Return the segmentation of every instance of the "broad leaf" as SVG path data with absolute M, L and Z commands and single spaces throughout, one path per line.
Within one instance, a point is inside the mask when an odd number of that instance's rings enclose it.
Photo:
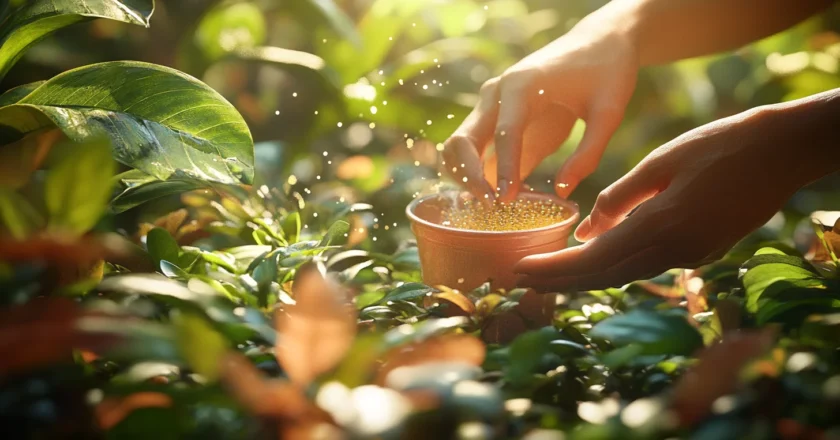
M 0 96 L 0 107 L 17 103 L 37 88 L 41 86 L 45 81 L 39 81 L 12 88 L 8 90 Z
M 394 301 L 407 300 L 409 301 L 424 297 L 435 289 L 423 284 L 411 282 L 412 283 L 406 283 L 398 287 L 387 294 L 379 301 L 379 304 L 385 304 Z
M 154 0 L 31 0 L 14 12 L 0 27 L 0 79 L 18 61 L 28 47 L 61 28 L 83 21 L 96 18 L 105 18 L 148 27 L 154 8 Z
M 137 62 L 110 62 L 87 66 L 61 74 L 43 84 L 17 103 L 0 108 L 0 143 L 13 141 L 31 131 L 46 127 L 57 126 L 72 140 L 80 142 L 106 135 L 112 142 L 114 159 L 161 180 L 174 176 L 226 184 L 249 183 L 253 176 L 253 144 L 247 125 L 232 105 L 216 92 L 196 79 L 170 68 Z
M 108 184 L 115 173 L 115 164 L 111 157 L 111 150 L 109 144 L 99 139 L 79 145 L 69 145 L 65 148 L 74 148 L 79 151 L 67 155 L 48 173 L 45 184 L 45 202 L 49 217 L 49 225 L 51 229 L 81 234 L 91 229 L 105 211 L 112 190 Z
M 637 344 L 643 348 L 642 354 L 653 355 L 657 354 L 690 355 L 697 349 L 703 346 L 703 340 L 698 331 L 683 317 L 672 313 L 668 314 L 651 311 L 636 309 L 626 314 L 613 316 L 597 324 L 590 332 L 590 336 L 608 341 L 617 346 L 623 346 L 631 344 Z

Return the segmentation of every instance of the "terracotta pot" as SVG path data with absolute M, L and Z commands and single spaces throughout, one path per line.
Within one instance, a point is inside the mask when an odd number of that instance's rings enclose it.
M 550 200 L 566 209 L 571 215 L 560 223 L 532 230 L 503 232 L 462 230 L 441 225 L 444 211 L 469 199 L 468 193 L 445 192 L 417 198 L 408 205 L 406 211 L 417 241 L 424 283 L 431 286 L 442 285 L 463 291 L 469 291 L 490 280 L 492 289 L 512 289 L 516 287 L 517 276 L 513 271 L 514 264 L 526 256 L 565 249 L 573 227 L 579 219 L 579 208 L 576 203 L 546 194 L 524 193 L 519 197 L 534 200 Z M 490 323 L 495 327 L 505 327 L 496 330 L 497 336 L 492 339 L 507 340 L 505 328 L 521 327 L 530 328 L 549 325 L 552 321 L 556 295 L 539 295 L 529 292 L 509 319 L 521 319 L 516 315 L 522 315 L 526 320 L 522 322 Z

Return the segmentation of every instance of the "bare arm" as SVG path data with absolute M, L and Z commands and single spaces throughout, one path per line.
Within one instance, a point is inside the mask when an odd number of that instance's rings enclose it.
M 734 49 L 786 29 L 831 6 L 834 0 L 614 0 L 580 22 L 584 26 L 610 26 L 626 34 L 634 43 L 640 65 L 657 64 Z

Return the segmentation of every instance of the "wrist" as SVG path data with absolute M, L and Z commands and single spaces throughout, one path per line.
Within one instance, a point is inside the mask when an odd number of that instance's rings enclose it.
M 612 1 L 580 20 L 569 33 L 586 34 L 591 39 L 606 41 L 617 45 L 616 50 L 623 50 L 634 58 L 636 65 L 640 65 L 641 51 L 639 44 L 641 32 L 640 7 L 638 2 L 617 0 Z

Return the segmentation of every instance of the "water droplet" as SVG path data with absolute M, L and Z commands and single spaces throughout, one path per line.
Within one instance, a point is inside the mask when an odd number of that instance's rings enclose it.
M 326 151 L 324 151 L 323 154 L 324 157 L 328 156 L 328 152 Z
M 372 122 L 369 124 L 369 128 L 372 129 L 374 129 L 376 126 L 376 124 Z
M 280 111 L 278 110 L 276 110 L 275 112 L 276 113 L 274 114 L 279 116 L 280 115 Z
M 538 93 L 541 95 L 545 94 L 544 93 L 544 90 L 540 89 Z
M 317 180 L 320 180 L 321 178 L 320 174 L 319 176 L 318 174 L 316 177 Z
M 378 110 L 376 106 L 371 106 L 370 109 L 371 114 L 376 114 Z
M 437 84 L 437 82 L 434 78 L 432 81 L 433 84 Z
M 318 213 L 316 211 L 314 214 L 313 212 L 313 217 L 317 218 L 318 217 Z
M 430 120 L 428 120 L 426 121 L 427 125 L 432 125 L 432 121 Z
M 398 81 L 399 85 L 404 85 L 404 83 L 403 79 L 399 79 Z
M 317 115 L 320 113 L 316 110 L 315 112 L 314 110 L 314 114 Z
M 445 147 L 443 143 L 440 143 L 436 144 L 436 150 L 439 151 L 444 151 L 444 147 Z
M 373 237 L 372 240 L 373 241 L 377 241 L 377 237 Z
M 428 85 L 424 85 L 421 87 L 425 90 L 429 89 L 428 88 Z
M 294 97 L 297 97 L 298 96 L 297 92 L 296 92 L 292 93 L 293 98 Z
M 337 128 L 338 126 L 339 128 L 343 126 L 343 123 L 342 122 L 338 122 L 337 124 Z

